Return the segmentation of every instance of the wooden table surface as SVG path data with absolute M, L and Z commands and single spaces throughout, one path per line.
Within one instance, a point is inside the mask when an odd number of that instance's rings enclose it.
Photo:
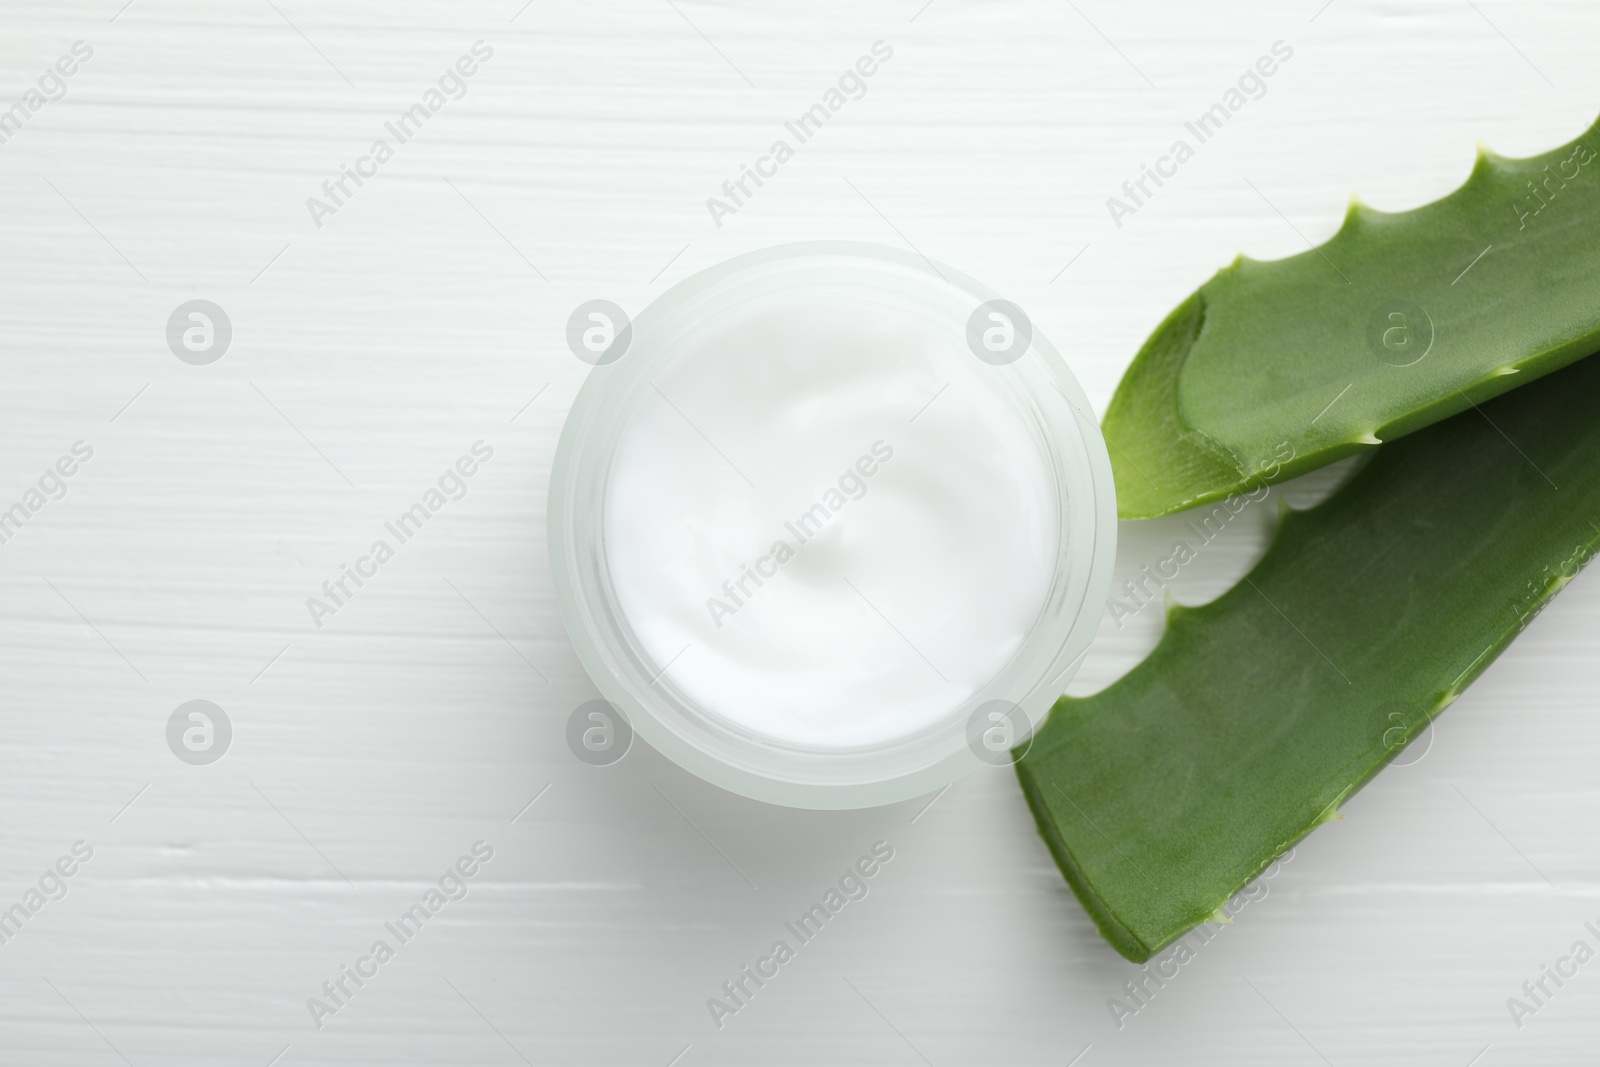
M 0 910 L 23 905 L 0 949 L 0 1064 L 938 1064 L 1589 1064 L 1600 1037 L 1600 962 L 1585 967 L 1518 1028 L 1505 1003 L 1600 922 L 1600 730 L 1593 705 L 1600 585 L 1580 578 L 1440 721 L 1422 758 L 1387 771 L 1302 846 L 1248 907 L 1120 1027 L 1107 1004 L 1138 971 L 1101 942 L 1050 861 L 1009 771 L 979 774 L 934 797 L 874 810 L 820 813 L 775 808 L 719 792 L 640 745 L 609 768 L 580 763 L 564 741 L 570 712 L 594 695 L 557 618 L 545 550 L 544 499 L 555 438 L 585 371 L 563 339 L 572 308 L 600 297 L 636 311 L 675 281 L 745 250 L 819 236 L 907 246 L 962 269 L 1022 304 L 1067 356 L 1099 411 L 1141 340 L 1171 307 L 1235 254 L 1286 256 L 1334 232 L 1351 192 L 1395 210 L 1442 196 L 1467 175 L 1478 139 L 1509 155 L 1541 151 L 1577 135 L 1600 109 L 1594 4 L 1361 0 L 1191 4 L 1140 2 L 619 3 L 8 0 L 0 9 L 0 510 L 24 506 L 1 546 Z M 719 1029 L 705 1005 L 877 841 L 894 849 L 863 900 L 854 902 Z M 1293 57 L 1135 213 L 1114 220 L 1106 204 L 1279 41 Z M 306 606 L 479 441 L 494 451 L 464 488 L 331 614 Z M 716 218 L 706 205 L 881 40 L 893 55 L 737 210 Z M 1196 603 L 1231 585 L 1261 552 L 1272 516 L 1264 508 L 1237 521 L 1179 580 L 1177 597 Z M 1104 686 L 1154 645 L 1161 622 L 1151 610 L 1102 634 L 1073 691 Z M 223 759 L 192 765 L 168 745 L 169 720 L 189 700 L 213 701 L 232 727 Z M 219 333 L 169 345 L 168 320 L 194 299 L 219 307 L 232 335 L 218 359 Z M 402 941 L 389 928 L 477 846 L 440 908 Z M 1160 557 L 1173 526 L 1122 527 L 1121 572 Z M 1285 494 L 1309 501 L 1332 482 L 1327 474 Z

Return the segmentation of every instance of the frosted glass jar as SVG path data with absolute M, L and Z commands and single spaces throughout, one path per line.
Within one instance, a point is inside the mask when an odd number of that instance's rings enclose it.
M 1081 661 L 1097 627 L 1114 560 L 1115 509 L 1108 458 L 1079 386 L 1059 356 L 1019 310 L 952 269 L 881 246 L 827 242 L 784 246 L 741 256 L 676 284 L 638 316 L 581 387 L 558 444 L 549 497 L 549 548 L 560 607 L 577 654 L 602 694 L 650 744 L 700 777 L 747 796 L 797 807 L 844 808 L 890 803 L 937 789 L 976 768 L 997 763 L 1040 722 Z

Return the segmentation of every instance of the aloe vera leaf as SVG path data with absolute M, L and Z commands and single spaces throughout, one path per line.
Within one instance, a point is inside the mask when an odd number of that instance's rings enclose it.
M 1438 201 L 1404 213 L 1382 213 L 1353 200 L 1339 231 L 1325 244 L 1282 260 L 1263 262 L 1241 257 L 1204 284 L 1156 329 L 1122 379 L 1104 419 L 1123 518 L 1153 517 L 1226 497 L 1261 481 L 1284 479 L 1422 428 L 1600 349 L 1600 126 L 1599 122 L 1570 144 L 1530 159 L 1508 159 L 1480 149 L 1471 175 L 1458 190 Z
M 1108 941 L 1134 962 L 1145 960 L 1201 921 L 1339 807 L 1469 684 L 1594 553 L 1600 539 L 1600 366 L 1599 355 L 1382 448 L 1330 498 L 1310 511 L 1286 511 L 1267 553 L 1245 579 L 1209 605 L 1169 608 L 1164 638 L 1145 661 L 1098 695 L 1060 699 L 1016 768 L 1041 833 L 1074 891 Z

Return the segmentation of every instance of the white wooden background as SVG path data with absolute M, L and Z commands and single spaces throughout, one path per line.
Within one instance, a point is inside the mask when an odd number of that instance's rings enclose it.
M 556 618 L 545 552 L 544 494 L 559 424 L 587 368 L 565 350 L 563 324 L 578 302 L 603 296 L 634 310 L 691 272 L 751 248 L 822 236 L 915 246 L 1017 299 L 1064 351 L 1100 410 L 1138 344 L 1166 311 L 1237 252 L 1283 256 L 1333 232 L 1352 190 L 1391 210 L 1439 197 L 1466 177 L 1476 140 L 1522 155 L 1571 139 L 1600 112 L 1600 12 L 1593 4 L 1369 0 L 1188 4 L 1141 1 L 738 4 L 700 0 L 315 4 L 292 0 L 6 0 L 0 7 L 0 110 L 80 39 L 95 55 L 0 151 L 0 510 L 80 439 L 95 456 L 0 552 L 0 908 L 10 907 L 78 839 L 95 855 L 0 951 L 0 1062 L 8 1064 L 1039 1064 L 1591 1064 L 1600 1034 L 1600 963 L 1590 964 L 1519 1030 L 1504 1003 L 1600 919 L 1600 729 L 1594 704 L 1600 585 L 1581 578 L 1444 717 L 1421 761 L 1388 771 L 1300 849 L 1270 888 L 1120 1031 L 1105 1003 L 1136 970 L 1102 944 L 1049 860 L 1009 771 L 971 777 L 938 798 L 848 814 L 781 810 L 719 792 L 641 747 L 609 769 L 579 763 L 563 740 L 570 711 L 593 695 Z M 704 1003 L 877 839 L 896 849 L 866 900 L 853 904 L 719 1032 Z M 479 438 L 495 459 L 320 631 L 304 603 Z M 720 230 L 703 203 L 880 38 L 895 55 L 848 106 Z M 496 850 L 478 878 L 319 1031 L 305 1004 L 478 839 Z M 1147 206 L 1117 229 L 1104 202 L 1281 38 L 1294 58 Z M 494 59 L 320 231 L 304 204 L 479 39 Z M 1183 576 L 1179 597 L 1198 602 L 1232 583 L 1262 547 L 1267 507 L 1244 517 Z M 209 367 L 180 363 L 163 336 L 172 309 L 195 297 L 218 302 L 235 328 L 231 349 Z M 232 748 L 209 767 L 180 763 L 164 741 L 171 711 L 195 697 L 216 701 L 233 721 Z M 1160 631 L 1154 609 L 1104 635 L 1076 688 L 1097 689 L 1135 662 Z M 1123 528 L 1125 571 L 1163 555 L 1176 525 Z

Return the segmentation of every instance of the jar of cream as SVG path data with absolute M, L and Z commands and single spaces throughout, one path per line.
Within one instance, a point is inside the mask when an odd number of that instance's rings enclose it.
M 744 795 L 791 806 L 840 809 L 889 803 L 938 789 L 975 768 L 999 762 L 1041 722 L 1089 648 L 1109 586 L 1116 530 L 1111 473 L 1103 441 L 1075 378 L 1021 310 L 946 266 L 876 245 L 824 242 L 784 246 L 738 257 L 674 285 L 621 332 L 580 389 L 557 448 L 549 495 L 549 550 L 561 611 L 576 652 L 601 693 L 652 746 L 702 778 Z

